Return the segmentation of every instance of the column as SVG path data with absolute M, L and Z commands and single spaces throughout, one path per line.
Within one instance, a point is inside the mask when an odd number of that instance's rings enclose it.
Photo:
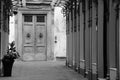
M 98 63 L 97 67 L 98 69 L 98 78 L 104 78 L 104 55 L 103 48 L 104 50 L 103 46 L 104 48 L 103 41 L 103 29 L 104 17 L 103 19 L 104 13 L 104 5 L 103 0 L 98 0 L 98 57 L 97 55 Z

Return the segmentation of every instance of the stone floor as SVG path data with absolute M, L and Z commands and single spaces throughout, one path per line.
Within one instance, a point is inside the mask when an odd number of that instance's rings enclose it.
M 38 61 L 28 62 L 16 61 L 14 64 L 13 68 L 12 77 L 0 77 L 0 80 L 88 80 L 84 78 L 79 74 L 70 69 L 65 66 L 65 61 L 40 61 L 42 62 Z

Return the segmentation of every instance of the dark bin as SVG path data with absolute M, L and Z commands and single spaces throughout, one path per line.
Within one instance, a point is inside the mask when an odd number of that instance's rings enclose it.
M 12 75 L 12 68 L 14 61 L 14 59 L 10 60 L 11 59 L 4 59 L 2 60 L 3 66 L 3 75 L 4 77 L 8 77 Z

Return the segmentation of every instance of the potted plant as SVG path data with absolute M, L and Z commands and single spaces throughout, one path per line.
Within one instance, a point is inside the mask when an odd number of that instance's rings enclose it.
M 3 65 L 3 76 L 11 76 L 12 71 L 12 67 L 15 60 L 16 59 L 20 57 L 14 46 L 15 45 L 13 41 L 10 45 L 10 48 L 8 48 L 7 52 L 3 57 L 2 61 Z

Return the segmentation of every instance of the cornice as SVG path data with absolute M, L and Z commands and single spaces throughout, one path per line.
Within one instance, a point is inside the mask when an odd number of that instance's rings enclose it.
M 51 3 L 52 7 L 58 6 L 62 7 L 60 6 L 64 6 L 67 1 L 70 1 L 68 0 L 53 0 L 52 5 Z

